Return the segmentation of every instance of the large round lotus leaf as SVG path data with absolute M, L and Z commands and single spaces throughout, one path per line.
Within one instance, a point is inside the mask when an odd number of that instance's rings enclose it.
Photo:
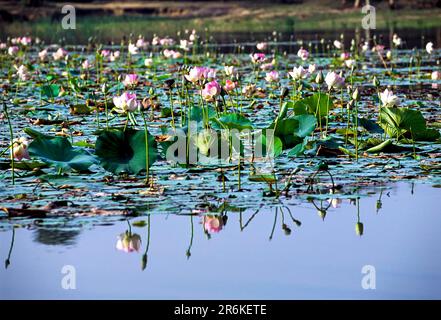
M 30 144 L 28 149 L 31 156 L 37 157 L 43 161 L 60 169 L 64 170 L 75 169 L 73 170 L 83 171 L 88 169 L 95 161 L 93 156 L 83 149 L 77 148 L 73 148 L 68 139 L 64 137 L 46 138 L 43 136 L 38 137 Z
M 125 129 L 127 130 L 108 130 L 101 133 L 97 139 L 96 144 L 96 154 L 99 158 L 102 166 L 107 170 L 116 174 L 124 172 L 128 173 L 137 174 L 141 171 L 147 169 L 146 147 L 148 143 L 148 166 L 150 167 L 155 161 L 157 157 L 157 144 L 153 136 L 148 133 L 147 132 L 148 138 L 146 143 L 145 131 L 139 130 Z

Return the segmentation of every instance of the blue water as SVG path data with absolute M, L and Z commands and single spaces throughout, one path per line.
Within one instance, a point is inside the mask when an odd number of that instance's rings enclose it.
M 8 268 L 0 267 L 0 299 L 7 299 L 203 299 L 380 299 L 393 298 L 404 299 L 441 299 L 441 232 L 441 212 L 437 202 L 441 191 L 428 184 L 415 184 L 412 190 L 412 184 L 398 183 L 383 191 L 381 208 L 377 214 L 376 203 L 380 193 L 360 198 L 360 220 L 364 225 L 364 233 L 361 237 L 356 234 L 357 210 L 355 205 L 344 199 L 338 208 L 329 208 L 324 222 L 310 203 L 292 202 L 291 210 L 294 218 L 303 222 L 300 227 L 295 226 L 285 209 L 284 219 L 293 232 L 288 236 L 283 233 L 280 210 L 273 237 L 269 240 L 275 217 L 275 208 L 263 208 L 242 232 L 238 212 L 228 213 L 228 222 L 223 229 L 207 238 L 198 216 L 152 215 L 150 219 L 150 240 L 147 268 L 141 271 L 141 258 L 146 246 L 148 227 L 132 227 L 132 232 L 138 233 L 142 239 L 142 247 L 139 252 L 126 253 L 116 249 L 117 236 L 127 229 L 127 221 L 117 221 L 105 226 L 86 225 L 76 231 L 57 233 L 53 230 L 40 231 L 36 226 L 15 229 L 15 239 Z M 62 267 L 69 264 L 75 268 L 76 289 L 65 290 L 62 286 Z M 375 267 L 375 289 L 363 289 L 362 280 L 365 275 L 361 271 L 366 264 Z M 6 259 L 10 246 L 12 230 L 0 231 L 0 258 Z M 191 237 L 191 218 L 194 224 L 194 236 L 190 259 L 185 256 Z M 242 224 L 246 222 L 253 212 L 245 211 L 242 215 Z M 131 223 L 147 217 L 130 218 Z

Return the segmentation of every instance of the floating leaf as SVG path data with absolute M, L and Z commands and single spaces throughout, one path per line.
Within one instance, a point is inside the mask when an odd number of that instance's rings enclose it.
M 142 130 L 127 129 L 125 130 L 107 130 L 102 132 L 97 139 L 95 154 L 99 157 L 101 165 L 107 170 L 116 174 L 124 172 L 136 174 L 143 170 L 146 170 L 146 145 L 145 132 Z M 148 163 L 150 167 L 156 160 L 157 156 L 157 144 L 153 136 L 148 133 Z
M 86 171 L 95 161 L 94 157 L 89 154 L 85 149 L 73 148 L 68 139 L 64 137 L 57 137 L 49 139 L 42 137 L 37 137 L 29 146 L 28 150 L 30 155 L 38 158 L 44 162 L 54 166 L 59 169 L 66 170 L 73 169 L 79 171 Z
M 211 118 L 212 123 L 213 123 L 212 127 L 215 129 L 235 129 L 239 130 L 252 129 L 252 124 L 250 120 L 244 116 L 240 114 L 236 113 L 233 113 L 229 114 L 225 114 L 218 118 Z
M 45 85 L 40 88 L 41 95 L 46 97 L 49 98 L 54 98 L 59 96 L 61 88 L 59 85 L 55 84 L 50 84 L 52 85 Z

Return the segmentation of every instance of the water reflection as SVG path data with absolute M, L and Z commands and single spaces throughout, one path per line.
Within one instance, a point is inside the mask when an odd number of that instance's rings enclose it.
M 281 203 L 261 205 L 257 210 L 251 211 L 244 208 L 235 208 L 224 202 L 218 206 L 208 203 L 201 205 L 194 209 L 192 214 L 186 215 L 171 215 L 175 219 L 189 218 L 189 239 L 185 254 L 188 260 L 192 255 L 192 250 L 197 230 L 196 226 L 200 224 L 202 232 L 208 240 L 214 235 L 221 235 L 225 229 L 229 219 L 228 214 L 233 215 L 238 218 L 238 230 L 242 232 L 249 228 L 259 215 L 270 215 L 274 217 L 270 220 L 268 240 L 272 240 L 278 231 L 287 236 L 293 235 L 294 229 L 302 227 L 302 223 L 295 213 L 299 212 L 298 206 L 313 209 L 324 222 L 329 210 L 337 211 L 343 208 L 350 211 L 356 216 L 355 223 L 355 234 L 361 237 L 366 233 L 365 226 L 361 218 L 360 203 L 368 196 L 378 195 L 375 201 L 375 210 L 377 214 L 382 207 L 386 186 L 375 189 L 369 189 L 368 193 L 361 195 L 361 190 L 357 187 L 351 192 L 345 193 L 337 187 L 327 188 L 311 182 L 308 186 L 307 199 L 294 206 Z M 152 214 L 148 214 L 144 217 L 129 217 L 125 218 L 127 225 L 125 230 L 118 234 L 115 247 L 117 251 L 132 254 L 141 254 L 140 260 L 142 270 L 146 269 L 150 244 L 151 222 Z M 48 246 L 74 247 L 81 230 L 65 230 L 66 225 L 62 223 L 64 229 L 58 229 L 54 227 L 45 227 L 39 226 L 35 229 L 33 241 Z M 19 220 L 14 220 L 14 225 L 11 230 L 10 246 L 5 261 L 5 268 L 10 268 L 16 234 L 16 228 L 20 227 Z M 411 184 L 410 194 L 414 196 L 414 185 Z M 135 227 L 139 228 L 137 232 L 133 231 Z M 390 197 L 389 191 L 386 196 Z M 231 227 L 236 229 L 237 225 Z

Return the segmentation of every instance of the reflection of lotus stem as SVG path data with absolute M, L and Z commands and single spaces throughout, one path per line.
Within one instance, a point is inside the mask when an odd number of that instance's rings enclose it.
M 8 122 L 10 137 L 11 153 L 11 157 L 12 177 L 12 184 L 15 185 L 15 161 L 13 151 L 13 144 L 14 139 L 12 126 L 11 121 L 9 115 L 8 109 L 6 104 L 3 100 L 4 111 Z
M 150 184 L 149 183 L 149 148 L 148 133 L 147 122 L 143 111 L 141 109 L 141 114 L 143 118 L 144 124 L 145 141 L 146 155 L 146 185 Z
M 319 172 L 322 171 L 326 172 L 330 177 L 331 179 L 332 186 L 332 190 L 336 189 L 335 188 L 335 185 L 333 177 L 329 170 L 323 170 L 317 169 L 317 171 L 309 177 L 310 182 L 308 187 L 307 192 L 312 189 L 314 183 L 314 179 Z
M 15 238 L 15 227 L 13 227 L 12 231 L 12 235 L 10 247 L 7 258 L 5 261 L 5 269 L 7 269 L 10 264 L 10 259 L 12 252 L 14 244 Z
M 275 229 L 276 224 L 277 220 L 278 213 L 278 209 L 276 206 L 275 216 L 273 225 L 272 230 L 270 235 L 269 240 L 272 240 Z
M 193 242 L 194 234 L 194 228 L 193 219 L 193 215 L 190 216 L 191 226 L 191 235 L 190 242 L 188 248 L 186 252 L 187 259 L 189 259 L 191 255 L 191 250 Z
M 239 143 L 239 151 L 238 168 L 238 191 L 242 190 L 241 189 L 241 158 L 240 141 Z

